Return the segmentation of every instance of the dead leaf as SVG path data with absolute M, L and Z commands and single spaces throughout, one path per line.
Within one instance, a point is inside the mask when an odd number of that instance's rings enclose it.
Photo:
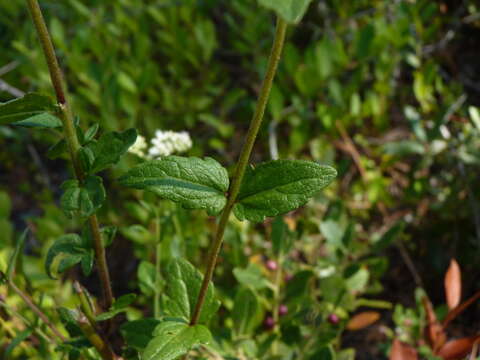
M 424 297 L 422 300 L 425 310 L 427 317 L 427 324 L 424 330 L 426 339 L 431 348 L 435 351 L 440 348 L 445 344 L 447 338 L 442 325 L 438 321 L 432 305 L 428 298 Z
M 445 290 L 447 305 L 450 310 L 456 307 L 460 303 L 461 297 L 461 287 L 462 289 L 461 280 L 461 271 L 459 266 L 456 260 L 452 259 L 450 263 L 449 267 L 446 273 L 444 281 Z
M 480 338 L 480 336 L 476 335 L 478 336 L 474 336 L 452 340 L 445 343 L 436 354 L 436 355 L 440 357 L 444 360 L 460 360 L 469 354 L 471 350 L 474 345 Z
M 353 331 L 362 329 L 369 326 L 374 323 L 380 318 L 380 314 L 378 312 L 372 311 L 367 311 L 355 315 L 349 320 L 346 326 L 347 329 Z
M 474 294 L 474 295 L 464 302 L 456 307 L 449 312 L 443 322 L 443 326 L 445 329 L 452 320 L 453 320 L 469 306 L 474 303 L 474 302 L 480 298 L 480 291 Z
M 411 346 L 407 344 L 403 343 L 397 339 L 394 339 L 392 346 L 390 355 L 389 360 L 418 360 L 418 358 L 417 351 Z

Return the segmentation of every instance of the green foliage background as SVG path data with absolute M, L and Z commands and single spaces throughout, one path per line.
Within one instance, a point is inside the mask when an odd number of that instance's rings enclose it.
M 382 0 L 314 0 L 301 24 L 291 29 L 269 105 L 266 124 L 262 129 L 254 157 L 255 162 L 269 160 L 278 148 L 280 158 L 312 159 L 335 166 L 339 173 L 336 185 L 289 219 L 296 240 L 285 261 L 285 268 L 296 280 L 285 285 L 284 300 L 293 310 L 282 326 L 283 345 L 302 348 L 302 334 L 328 334 L 301 359 L 330 358 L 331 344 L 342 359 L 349 359 L 339 341 L 342 331 L 325 322 L 326 316 L 335 311 L 346 321 L 350 312 L 376 301 L 400 302 L 413 307 L 415 285 L 400 254 L 409 254 L 434 301 L 443 302 L 442 275 L 451 257 L 456 257 L 464 270 L 464 292 L 478 291 L 480 228 L 478 177 L 480 158 L 480 68 L 478 61 L 480 42 L 480 8 L 476 1 Z M 180 0 L 146 1 L 46 0 L 41 2 L 69 85 L 75 111 L 85 126 L 98 121 L 104 130 L 123 130 L 136 126 L 144 136 L 153 137 L 155 129 L 189 130 L 195 145 L 189 155 L 211 156 L 231 166 L 237 157 L 251 115 L 273 35 L 273 16 L 251 0 Z M 50 203 L 59 199 L 58 185 L 67 177 L 63 161 L 37 161 L 56 137 L 48 132 L 35 134 L 0 126 L 0 207 L 0 264 L 12 248 L 14 231 L 33 225 L 36 241 L 29 245 L 24 271 L 37 286 L 50 294 L 46 306 L 53 308 L 56 290 L 67 300 L 70 291 L 66 285 L 60 290 L 45 276 L 39 255 L 44 255 L 54 238 L 77 226 Z M 120 227 L 121 238 L 112 246 L 110 263 L 113 269 L 125 268 L 117 273 L 117 292 L 139 289 L 148 299 L 149 289 L 147 274 L 136 280 L 137 262 L 150 260 L 155 250 L 151 239 L 156 217 L 150 209 L 137 204 L 137 200 L 152 201 L 138 192 L 122 193 L 114 179 L 136 159 L 127 158 L 105 181 L 114 190 L 101 216 Z M 52 92 L 44 60 L 23 0 L 1 1 L 0 7 L 0 102 L 12 99 L 17 92 Z M 278 258 L 269 245 L 270 225 L 254 227 L 239 223 L 229 229 L 216 285 L 229 312 L 239 307 L 238 302 L 251 301 L 251 291 L 268 303 L 272 297 L 262 265 L 266 257 Z M 201 268 L 212 222 L 200 212 L 192 218 L 182 209 L 163 204 L 160 221 L 165 228 L 161 254 L 166 259 L 185 254 Z M 227 315 L 216 320 L 216 327 L 230 326 L 237 342 L 218 345 L 228 354 L 240 343 L 245 354 L 260 354 L 267 337 L 258 328 L 269 306 L 259 307 L 258 320 L 235 329 Z M 343 334 L 344 348 L 366 346 L 360 339 Z M 262 340 L 253 345 L 239 336 L 256 330 Z M 127 266 L 118 260 L 131 250 L 137 259 Z M 376 345 L 368 354 L 383 354 L 386 349 Z M 309 278 L 317 279 L 305 297 L 298 296 L 308 290 Z M 251 290 L 252 276 L 259 288 Z M 404 319 L 398 308 L 394 317 Z M 138 268 L 148 274 L 148 265 Z M 467 329 L 470 323 L 466 318 L 462 323 Z M 90 290 L 99 292 L 94 282 Z

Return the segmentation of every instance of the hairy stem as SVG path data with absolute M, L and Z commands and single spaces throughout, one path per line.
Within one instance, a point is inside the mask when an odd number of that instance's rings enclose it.
M 259 95 L 255 111 L 248 130 L 245 143 L 242 148 L 235 172 L 232 180 L 226 205 L 222 213 L 219 223 L 217 227 L 215 236 L 210 248 L 206 271 L 193 314 L 189 324 L 193 325 L 196 324 L 199 318 L 200 312 L 204 302 L 208 286 L 212 278 L 218 256 L 223 240 L 224 234 L 229 217 L 234 205 L 239 192 L 241 183 L 260 127 L 262 122 L 275 75 L 277 70 L 285 40 L 287 25 L 284 20 L 278 18 L 275 37 L 268 62 L 267 70 Z
M 78 152 L 81 147 L 75 129 L 73 112 L 67 98 L 67 89 L 65 84 L 63 75 L 56 56 L 54 47 L 45 22 L 44 18 L 37 0 L 26 0 L 45 56 L 45 57 L 56 96 L 68 148 L 76 177 L 79 181 L 83 181 L 85 177 L 78 158 Z M 110 277 L 106 260 L 105 251 L 102 243 L 100 230 L 96 214 L 88 218 L 94 243 L 97 266 L 102 286 L 105 307 L 108 308 L 113 304 L 113 294 L 110 282 Z

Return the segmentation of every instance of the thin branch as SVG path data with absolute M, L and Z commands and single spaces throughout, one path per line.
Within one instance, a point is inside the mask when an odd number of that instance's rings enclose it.
M 236 169 L 230 187 L 227 203 L 222 213 L 216 232 L 214 240 L 210 248 L 206 271 L 190 323 L 192 325 L 196 324 L 199 318 L 201 309 L 203 305 L 208 287 L 213 275 L 218 255 L 220 251 L 226 226 L 240 189 L 241 184 L 254 144 L 261 125 L 276 72 L 281 56 L 285 39 L 287 24 L 285 21 L 279 18 L 277 22 L 275 38 L 268 61 L 267 71 L 260 91 L 258 100 L 254 114 L 247 133 L 246 140 L 242 148 Z
M 52 42 L 44 18 L 37 0 L 27 0 L 34 24 L 39 37 L 48 67 L 51 79 L 56 95 L 67 143 L 69 148 L 70 156 L 77 179 L 81 182 L 85 179 L 85 175 L 82 169 L 77 155 L 80 147 L 75 128 L 73 112 L 67 100 L 67 90 L 62 72 L 58 62 Z M 102 286 L 104 301 L 104 307 L 109 308 L 113 303 L 113 292 L 111 286 L 109 273 L 98 221 L 96 215 L 93 215 L 88 218 L 92 234 L 98 271 Z
M 63 342 L 67 340 L 50 320 L 34 302 L 31 298 L 16 286 L 11 280 L 6 277 L 4 273 L 0 272 L 0 279 L 6 282 L 11 289 L 17 294 L 34 313 L 52 330 L 52 332 Z

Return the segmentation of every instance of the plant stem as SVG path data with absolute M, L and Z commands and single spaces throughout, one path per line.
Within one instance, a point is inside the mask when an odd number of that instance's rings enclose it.
M 65 136 L 74 170 L 77 179 L 81 182 L 85 179 L 85 175 L 82 169 L 77 155 L 81 146 L 78 140 L 74 123 L 74 118 L 72 110 L 67 99 L 67 89 L 65 84 L 63 75 L 56 56 L 54 47 L 38 2 L 38 0 L 27 0 L 28 5 L 45 57 L 56 96 L 59 108 Z M 110 282 L 110 277 L 106 260 L 105 251 L 102 243 L 100 229 L 96 215 L 89 216 L 89 222 L 93 238 L 98 271 L 102 287 L 105 307 L 108 308 L 113 304 L 113 294 Z
M 0 273 L 0 278 L 5 281 L 8 285 L 24 302 L 52 331 L 63 343 L 66 339 L 56 327 L 41 310 L 27 294 L 26 294 L 15 285 L 12 280 L 8 279 L 3 273 Z
M 196 324 L 199 318 L 200 312 L 204 302 L 208 286 L 212 278 L 218 256 L 223 240 L 224 234 L 229 217 L 234 205 L 239 192 L 241 183 L 260 127 L 262 123 L 263 118 L 272 86 L 274 77 L 279 63 L 285 39 L 287 23 L 278 17 L 277 21 L 275 38 L 268 61 L 267 71 L 260 91 L 255 111 L 248 130 L 245 143 L 242 148 L 235 172 L 232 180 L 226 205 L 222 213 L 213 242 L 210 248 L 206 271 L 193 314 L 190 323 L 192 325 Z
M 159 209 L 156 209 L 155 230 L 156 237 L 155 248 L 155 280 L 154 303 L 154 316 L 157 320 L 160 316 L 160 278 L 161 256 L 161 233 L 160 218 Z
M 78 323 L 78 324 L 85 336 L 95 348 L 104 360 L 112 360 L 117 359 L 115 355 L 109 344 L 105 342 L 86 318 L 82 318 Z

